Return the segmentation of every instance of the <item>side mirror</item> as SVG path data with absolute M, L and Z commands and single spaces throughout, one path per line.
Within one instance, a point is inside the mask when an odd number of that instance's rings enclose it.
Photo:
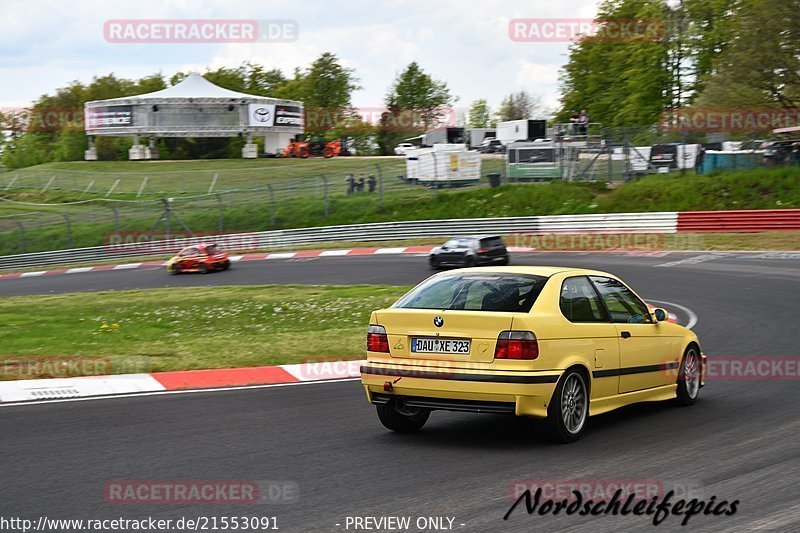
M 652 312 L 653 316 L 657 322 L 666 321 L 668 318 L 668 314 L 666 310 L 662 308 L 655 308 Z

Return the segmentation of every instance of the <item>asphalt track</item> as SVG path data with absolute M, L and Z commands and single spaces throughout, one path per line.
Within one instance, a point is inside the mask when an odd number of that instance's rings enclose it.
M 437 412 L 418 435 L 396 435 L 381 428 L 357 381 L 190 394 L 123 398 L 0 408 L 1 445 L 0 516 L 67 518 L 170 518 L 206 516 L 277 516 L 281 532 L 345 531 L 346 516 L 455 516 L 454 531 L 639 531 L 655 529 L 650 517 L 526 515 L 520 508 L 505 522 L 503 516 L 511 505 L 510 485 L 521 480 L 654 480 L 708 500 L 740 500 L 737 514 L 730 517 L 696 516 L 682 529 L 679 517 L 668 517 L 655 531 L 800 531 L 800 388 L 796 379 L 780 381 L 711 380 L 695 406 L 681 409 L 667 404 L 637 405 L 592 419 L 582 440 L 567 446 L 553 446 L 542 439 L 536 422 L 508 417 Z M 697 314 L 696 330 L 708 356 L 800 356 L 796 334 L 800 296 L 800 257 L 796 254 L 739 254 L 674 253 L 664 256 L 629 256 L 621 254 L 515 254 L 515 264 L 589 266 L 618 274 L 648 300 L 680 304 Z M 0 280 L 0 296 L 171 286 L 289 283 L 353 283 L 414 284 L 430 274 L 422 258 L 413 256 L 342 257 L 301 260 L 277 260 L 240 263 L 226 273 L 170 277 L 160 268 Z M 292 481 L 300 486 L 299 502 L 285 505 L 193 506 L 109 505 L 103 499 L 103 484 L 112 479 L 207 479 Z M 672 306 L 683 323 L 689 314 Z

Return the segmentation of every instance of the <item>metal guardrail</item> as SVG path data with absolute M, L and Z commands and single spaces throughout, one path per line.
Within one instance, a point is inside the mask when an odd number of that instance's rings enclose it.
M 412 240 L 418 238 L 446 238 L 456 235 L 479 234 L 494 234 L 507 235 L 520 232 L 629 232 L 672 233 L 676 231 L 678 213 L 672 212 L 601 214 L 411 221 L 316 227 L 165 240 L 116 244 L 94 247 L 0 256 L 0 271 L 59 265 L 65 266 L 135 258 L 159 257 L 176 252 L 180 248 L 201 241 L 214 241 L 224 248 L 233 250 L 277 249 L 335 242 L 376 242 L 394 240 Z

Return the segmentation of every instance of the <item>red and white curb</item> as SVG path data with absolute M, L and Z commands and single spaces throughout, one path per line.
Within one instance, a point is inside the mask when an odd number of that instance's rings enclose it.
M 240 255 L 233 255 L 229 257 L 232 262 L 306 258 L 346 256 L 407 254 L 428 254 L 435 246 L 409 246 L 407 247 L 368 248 L 362 248 L 327 250 L 311 250 L 265 253 L 255 253 Z M 16 278 L 37 277 L 46 275 L 67 274 L 72 274 L 90 272 L 123 270 L 152 267 L 164 267 L 168 262 L 164 260 L 112 265 L 106 265 L 79 267 L 17 273 L 0 274 L 0 279 L 7 278 Z M 518 251 L 531 251 L 527 249 L 519 249 Z M 511 246 L 509 251 L 515 251 Z
M 242 368 L 198 370 L 59 378 L 0 381 L 0 404 L 24 402 L 62 400 L 70 399 L 179 391 L 237 388 L 335 380 L 360 377 L 360 367 L 363 361 L 336 361 Z

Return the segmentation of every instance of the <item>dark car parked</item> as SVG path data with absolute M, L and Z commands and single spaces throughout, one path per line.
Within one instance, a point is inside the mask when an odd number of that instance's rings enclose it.
M 467 267 L 483 265 L 509 265 L 509 255 L 502 237 L 497 236 L 470 236 L 466 237 L 453 237 L 441 246 L 434 248 L 429 255 L 430 268 L 437 269 L 449 266 Z
M 487 138 L 479 145 L 478 150 L 481 153 L 505 153 L 505 148 L 501 141 L 495 138 Z

